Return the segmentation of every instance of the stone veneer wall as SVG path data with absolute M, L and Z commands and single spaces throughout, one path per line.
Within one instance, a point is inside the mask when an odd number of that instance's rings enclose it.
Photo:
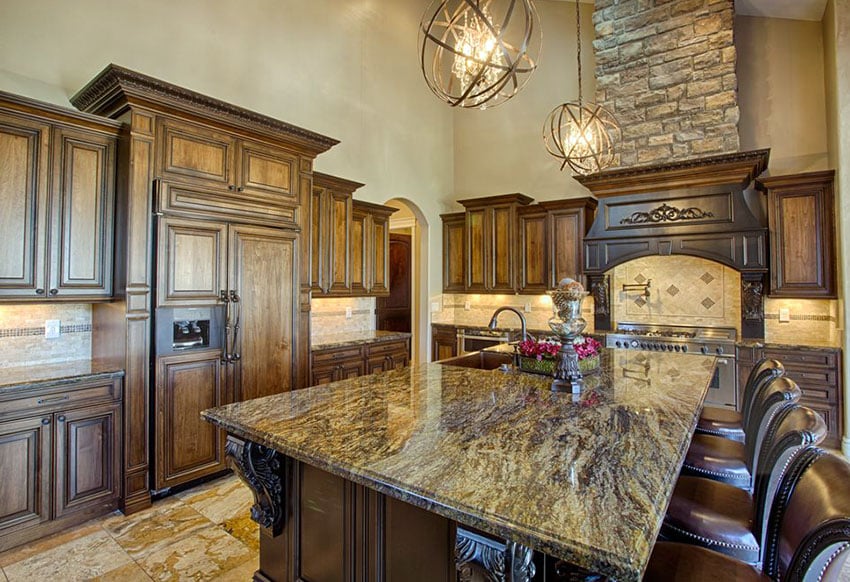
M 617 117 L 624 134 L 619 150 L 619 167 L 628 167 L 739 151 L 736 58 L 733 30 L 733 0 L 596 0 L 593 20 L 595 27 L 596 99 Z
M 91 358 L 91 345 L 92 327 L 91 306 L 87 304 L 10 304 L 0 306 L 0 369 L 11 367 L 44 365 Z M 48 318 L 60 320 L 60 337 L 53 339 L 45 339 L 45 322 Z

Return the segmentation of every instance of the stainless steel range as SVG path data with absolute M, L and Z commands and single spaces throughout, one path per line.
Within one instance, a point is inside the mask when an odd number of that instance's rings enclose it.
M 732 408 L 737 408 L 738 396 L 737 377 L 735 357 L 736 330 L 732 328 L 718 327 L 701 327 L 623 323 L 616 323 L 616 330 L 606 336 L 606 347 L 635 350 L 690 353 L 717 357 L 717 366 L 706 400 L 707 404 Z

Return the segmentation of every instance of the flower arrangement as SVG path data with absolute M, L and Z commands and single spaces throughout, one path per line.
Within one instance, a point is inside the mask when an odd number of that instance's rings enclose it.
M 545 339 L 538 341 L 531 339 L 527 339 L 518 344 L 520 359 L 520 368 L 526 371 L 550 374 L 554 371 L 561 345 L 557 339 Z M 579 364 L 583 372 L 596 368 L 599 364 L 599 356 L 602 344 L 591 337 L 578 336 L 573 343 L 575 349 L 578 356 Z

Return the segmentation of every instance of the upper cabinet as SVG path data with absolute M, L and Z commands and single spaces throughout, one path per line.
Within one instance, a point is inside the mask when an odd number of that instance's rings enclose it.
M 758 185 L 767 192 L 770 236 L 770 272 L 772 297 L 814 298 L 837 298 L 835 278 L 835 236 L 833 187 L 834 171 L 824 171 L 758 179 Z
M 521 194 L 508 194 L 507 195 L 462 200 L 458 202 L 466 207 L 465 225 L 466 291 L 478 293 L 512 293 L 516 291 L 517 271 L 516 267 L 517 223 L 517 211 L 519 207 L 527 205 L 534 200 Z
M 0 300 L 57 300 L 92 301 L 108 299 L 112 296 L 113 250 L 115 198 L 115 155 L 121 124 L 0 92 L 0 162 L 3 178 L 0 182 L 0 228 L 4 234 L 0 249 Z
M 537 294 L 553 288 L 565 277 L 579 279 L 582 273 L 583 257 L 583 238 L 591 224 L 597 203 L 595 199 L 588 197 L 529 204 L 532 199 L 518 194 L 460 201 L 468 208 L 465 213 L 443 214 L 443 292 L 506 293 L 520 293 Z
M 159 195 L 159 210 L 207 215 L 219 219 L 225 216 L 234 220 L 274 226 L 298 226 L 296 211 L 298 204 L 298 159 L 296 155 L 281 149 L 189 122 L 164 117 L 159 119 L 158 138 L 158 175 L 162 177 Z
M 330 296 L 383 296 L 388 294 L 389 216 L 396 210 L 390 207 L 353 200 L 353 192 L 364 184 L 329 175 L 314 172 L 313 191 L 310 210 L 311 230 L 310 273 L 313 297 Z

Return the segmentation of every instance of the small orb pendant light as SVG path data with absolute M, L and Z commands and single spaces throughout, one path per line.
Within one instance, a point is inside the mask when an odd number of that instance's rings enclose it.
M 578 100 L 559 105 L 548 115 L 543 128 L 543 136 L 547 151 L 561 162 L 561 170 L 569 166 L 573 173 L 583 175 L 599 172 L 613 164 L 615 160 L 615 146 L 620 141 L 621 131 L 616 118 L 603 106 L 582 100 L 581 26 L 579 2 L 576 0 L 578 83 Z
M 429 88 L 441 99 L 453 107 L 486 109 L 505 102 L 522 89 L 537 66 L 541 42 L 541 34 L 537 13 L 532 0 L 433 0 L 423 16 L 420 26 L 420 65 Z

